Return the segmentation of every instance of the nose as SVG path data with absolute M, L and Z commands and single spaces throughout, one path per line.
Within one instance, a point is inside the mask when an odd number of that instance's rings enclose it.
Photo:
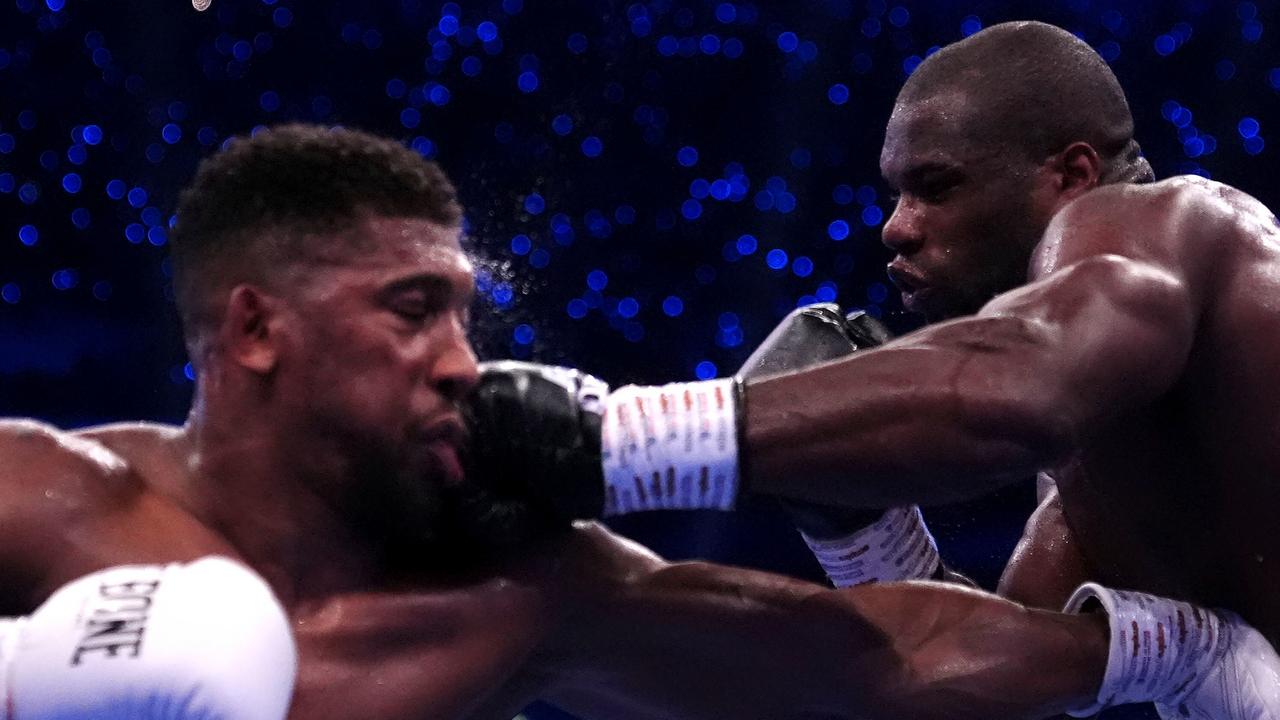
M 456 402 L 466 396 L 478 381 L 478 360 L 466 334 L 465 324 L 459 319 L 453 319 L 448 322 L 440 338 L 437 352 L 432 367 L 431 378 L 438 391 L 447 399 Z
M 918 209 L 914 204 L 905 199 L 900 199 L 882 229 L 882 243 L 899 255 L 908 256 L 918 251 L 924 242 L 921 219 Z

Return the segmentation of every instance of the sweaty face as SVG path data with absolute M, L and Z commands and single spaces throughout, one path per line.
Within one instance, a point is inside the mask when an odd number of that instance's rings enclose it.
M 439 514 L 442 489 L 462 481 L 458 455 L 464 434 L 457 403 L 476 381 L 476 360 L 466 336 L 468 313 L 474 290 L 471 265 L 459 244 L 459 230 L 423 219 L 368 215 L 335 242 L 318 241 L 317 259 L 305 263 L 299 271 L 307 274 L 292 299 L 299 347 L 288 359 L 288 394 L 308 426 L 310 447 L 338 456 L 342 486 L 332 490 L 336 501 L 390 535 L 426 536 Z
M 895 209 L 882 230 L 882 242 L 897 254 L 888 269 L 891 280 L 901 289 L 904 307 L 933 321 L 974 313 L 995 295 L 1024 283 L 1031 251 L 1050 220 L 1052 202 L 1041 166 L 1010 148 L 1014 142 L 1002 142 L 983 121 L 981 110 L 959 93 L 948 92 L 917 100 L 899 100 L 889 122 L 880 161 L 882 175 L 898 197 Z

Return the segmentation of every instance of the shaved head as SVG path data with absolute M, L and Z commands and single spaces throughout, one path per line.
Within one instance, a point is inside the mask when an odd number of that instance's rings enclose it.
M 947 102 L 957 109 L 955 119 L 970 126 L 967 136 L 975 143 L 989 143 L 1037 162 L 1080 140 L 1092 146 L 1104 163 L 1102 182 L 1149 181 L 1155 178 L 1134 137 L 1134 123 L 1121 86 L 1103 59 L 1087 44 L 1061 28 L 1038 22 L 1012 22 L 996 25 L 946 47 L 926 59 L 909 78 L 898 97 L 895 114 L 932 101 Z
M 1134 138 L 1134 124 L 1124 94 L 1109 67 L 1088 45 L 1062 29 L 1038 22 L 1013 22 L 993 26 L 932 54 L 914 71 L 900 93 L 888 123 L 880 158 L 881 173 L 899 198 L 881 233 L 882 242 L 897 254 L 888 271 L 903 294 L 903 306 L 934 321 L 976 312 L 992 297 L 1025 283 L 1029 260 L 1054 214 L 1066 203 L 1100 184 L 1153 181 L 1153 173 Z

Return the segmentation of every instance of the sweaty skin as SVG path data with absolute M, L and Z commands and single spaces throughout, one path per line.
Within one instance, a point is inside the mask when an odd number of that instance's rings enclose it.
M 182 562 L 215 553 L 239 559 L 266 578 L 292 617 L 301 656 L 293 720 L 510 718 L 532 699 L 544 698 L 589 718 L 707 718 L 1042 717 L 1093 702 L 1106 663 L 1108 634 L 1104 618 L 1035 611 L 989 595 L 927 583 L 841 591 L 761 573 L 701 564 L 670 564 L 594 525 L 525 547 L 506 562 L 457 570 L 454 563 L 387 561 L 386 526 L 412 530 L 432 521 L 424 491 L 459 482 L 457 401 L 476 380 L 476 360 L 464 335 L 473 279 L 457 230 L 423 220 L 372 214 L 347 229 L 332 255 L 290 284 L 230 287 L 209 355 L 202 357 L 193 409 L 183 427 L 123 423 L 68 434 L 28 420 L 0 424 L 0 614 L 29 614 L 57 587 L 88 572 L 123 563 Z M 1030 680 L 1022 668 L 1051 666 L 1056 671 Z
M 342 589 L 302 595 L 288 583 L 274 584 L 289 611 L 299 646 L 301 668 L 290 718 L 489 718 L 507 720 L 534 699 L 546 699 L 587 718 L 721 718 L 728 714 L 772 718 L 918 717 L 922 718 L 1041 717 L 1088 702 L 1097 689 L 1106 655 L 1106 630 L 1099 616 L 1065 616 L 1026 608 L 980 593 L 937 584 L 896 584 L 841 591 L 758 572 L 697 563 L 670 564 L 592 524 L 501 565 L 461 577 L 435 575 L 429 571 L 378 580 L 362 578 Z M 0 483 L 0 595 L 9 614 L 29 612 L 54 588 L 86 572 L 115 564 L 187 561 L 214 553 L 249 560 L 244 554 L 165 495 L 162 488 L 179 483 L 189 445 L 182 429 L 141 424 L 88 429 L 73 436 L 33 422 L 0 423 L 0 450 L 10 471 Z M 1051 664 L 1056 672 L 1030 681 L 1021 668 Z
M 803 373 L 769 379 L 748 386 L 748 427 L 754 489 L 783 496 L 861 506 L 958 501 L 1045 470 L 1056 481 L 1061 497 L 1061 520 L 1050 507 L 1028 533 L 1051 539 L 1068 525 L 1078 547 L 1062 555 L 1087 565 L 1090 579 L 1235 610 L 1272 640 L 1280 643 L 1280 542 L 1271 520 L 1280 500 L 1280 398 L 1274 382 L 1280 368 L 1280 249 L 1280 230 L 1271 211 L 1237 189 L 1197 178 L 1177 178 L 1150 185 L 1107 186 L 1079 195 L 1054 216 L 1032 256 L 1028 283 L 988 302 L 976 315 L 933 325 L 871 351 Z

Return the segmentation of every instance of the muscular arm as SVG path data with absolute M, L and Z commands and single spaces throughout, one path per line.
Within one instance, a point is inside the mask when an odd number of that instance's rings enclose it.
M 571 661 L 548 694 L 549 699 L 586 718 L 720 718 L 729 717 L 784 718 L 966 717 L 1036 718 L 1088 703 L 1096 692 L 1105 663 L 1107 632 L 1098 619 L 1034 611 L 978 592 L 930 583 L 891 584 L 838 591 L 763 573 L 700 563 L 655 566 L 631 577 L 607 595 L 569 631 Z M 1054 667 L 1055 672 L 1027 674 L 1027 667 Z
M 1063 513 L 1057 490 L 1053 489 L 1028 520 L 1023 534 L 1010 559 L 1000 580 L 997 592 L 1003 597 L 1028 606 L 1053 610 L 1062 608 L 1075 589 L 1085 582 L 1096 579 L 1096 575 L 1083 555 Z
M 747 386 L 747 435 L 752 491 L 855 506 L 889 506 L 906 502 L 948 502 L 974 497 L 1062 460 L 1084 443 L 1090 433 L 1164 393 L 1178 377 L 1190 349 L 1200 302 L 1178 256 L 1158 244 L 1178 245 L 1176 222 L 1152 223 L 1170 212 L 1129 211 L 1118 192 L 1102 188 L 1074 202 L 1054 219 L 1033 262 L 1031 284 L 993 299 L 978 315 L 925 328 L 880 348 L 807 371 L 761 380 Z

